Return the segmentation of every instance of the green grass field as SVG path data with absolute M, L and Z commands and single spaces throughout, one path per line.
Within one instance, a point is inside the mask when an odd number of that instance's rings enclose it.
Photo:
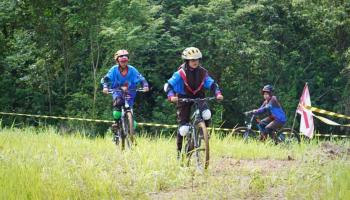
M 175 144 L 175 139 L 163 137 L 152 138 L 145 136 L 138 136 L 137 140 L 138 144 L 134 149 L 122 152 L 111 142 L 111 137 L 90 139 L 80 136 L 59 135 L 53 129 L 37 130 L 29 128 L 25 129 L 0 129 L 0 199 L 175 199 L 348 199 L 350 195 L 350 142 L 346 140 L 327 142 L 315 142 L 292 146 L 280 145 L 276 146 L 269 143 L 244 143 L 241 139 L 231 137 L 219 138 L 213 133 L 210 140 L 211 156 L 209 169 L 203 174 L 198 173 L 196 169 L 191 167 L 182 167 L 176 159 Z

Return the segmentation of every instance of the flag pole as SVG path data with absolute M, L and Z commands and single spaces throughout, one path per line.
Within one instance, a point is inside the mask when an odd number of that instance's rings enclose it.
M 292 128 L 292 134 L 294 132 L 294 128 L 295 122 L 297 115 L 297 109 L 296 109 L 294 118 L 292 126 L 291 130 Z M 298 104 L 298 106 L 299 106 L 299 105 Z

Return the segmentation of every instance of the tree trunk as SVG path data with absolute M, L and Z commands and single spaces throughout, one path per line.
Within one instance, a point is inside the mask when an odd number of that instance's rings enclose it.
M 94 119 L 96 115 L 96 102 L 98 86 L 97 79 L 97 69 L 99 64 L 100 48 L 98 39 L 97 38 L 95 42 L 96 48 L 94 46 L 94 41 L 93 36 L 91 36 L 90 41 L 91 59 L 93 75 L 93 80 L 94 88 L 93 97 L 92 114 Z M 95 50 L 96 52 L 96 57 L 95 59 L 94 52 Z
M 52 100 L 51 93 L 51 88 L 49 74 L 47 68 L 47 66 L 44 67 L 46 75 L 47 91 L 48 95 L 49 111 L 50 116 L 52 112 L 52 103 L 51 98 Z M 46 63 L 45 64 L 46 66 Z

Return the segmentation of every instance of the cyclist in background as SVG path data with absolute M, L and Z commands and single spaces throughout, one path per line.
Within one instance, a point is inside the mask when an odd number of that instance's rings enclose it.
M 277 99 L 277 97 L 273 95 L 273 86 L 269 85 L 265 85 L 261 91 L 262 96 L 263 94 L 264 101 L 260 108 L 252 111 L 246 114 L 250 114 L 250 113 L 258 115 L 266 112 L 270 115 L 259 122 L 258 126 L 261 132 L 260 140 L 265 141 L 267 137 L 267 135 L 270 135 L 272 139 L 276 142 L 278 142 L 277 137 L 274 133 L 274 131 L 279 129 L 283 127 L 285 124 L 287 120 L 286 114 L 283 110 L 281 105 Z

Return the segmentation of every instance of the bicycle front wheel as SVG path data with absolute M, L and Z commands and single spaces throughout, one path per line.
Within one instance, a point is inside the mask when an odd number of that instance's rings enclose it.
M 122 150 L 126 149 L 125 148 L 125 144 L 130 149 L 134 143 L 134 130 L 133 117 L 131 112 L 127 112 L 125 115 L 123 130 L 122 143 Z
M 237 135 L 242 135 L 245 142 L 246 141 L 253 139 L 258 139 L 258 135 L 257 132 L 253 131 L 254 130 L 249 129 L 246 127 L 239 127 L 235 128 L 235 129 L 233 133 L 235 137 Z
M 207 129 L 204 122 L 199 122 L 196 127 L 195 132 L 195 134 L 193 140 L 192 140 L 194 147 L 189 153 L 188 151 L 188 165 L 195 164 L 197 168 L 197 169 L 201 170 L 203 169 L 207 169 L 209 165 L 210 154 L 209 147 L 209 137 Z

